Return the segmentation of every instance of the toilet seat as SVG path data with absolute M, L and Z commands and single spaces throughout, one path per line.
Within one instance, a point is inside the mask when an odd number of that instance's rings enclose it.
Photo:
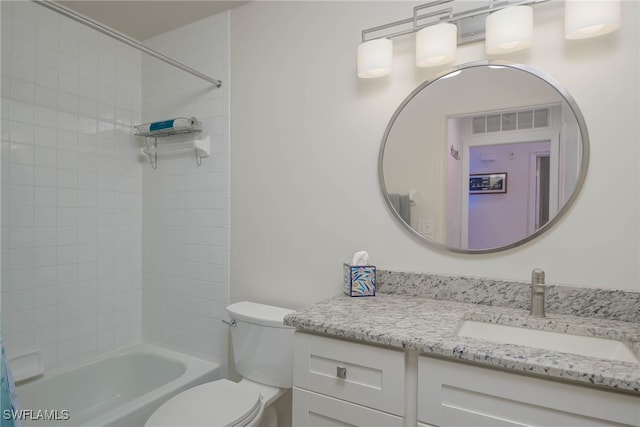
M 156 409 L 146 422 L 144 427 L 177 426 L 187 427 L 206 426 L 243 427 L 253 420 L 260 411 L 262 404 L 261 394 L 256 390 L 228 380 L 223 379 L 197 386 L 180 393 L 169 400 Z

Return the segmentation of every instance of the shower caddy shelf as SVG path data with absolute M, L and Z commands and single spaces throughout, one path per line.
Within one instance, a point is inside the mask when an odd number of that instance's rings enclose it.
M 187 119 L 179 118 L 190 121 L 190 127 L 173 128 L 175 127 L 153 130 L 139 130 L 149 128 L 151 123 L 136 125 L 136 131 L 135 135 L 144 137 L 145 146 L 142 150 L 143 154 L 147 155 L 153 169 L 157 169 L 157 156 L 158 152 L 176 151 L 180 150 L 193 149 L 195 152 L 196 164 L 200 166 L 202 157 L 209 157 L 210 153 L 210 138 L 207 137 L 201 140 L 196 139 L 196 135 L 202 132 L 201 122 L 193 118 Z M 190 135 L 194 136 L 192 141 L 168 141 L 162 144 L 158 144 L 158 138 L 164 138 L 179 135 Z

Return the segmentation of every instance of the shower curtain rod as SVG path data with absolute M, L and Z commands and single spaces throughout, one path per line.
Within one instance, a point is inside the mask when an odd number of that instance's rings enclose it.
M 138 50 L 148 54 L 166 63 L 213 84 L 216 87 L 220 87 L 222 82 L 162 54 L 127 36 L 97 22 L 51 0 L 31 0 L 40 5 L 46 7 L 75 21 L 80 23 L 108 36 L 124 43 Z

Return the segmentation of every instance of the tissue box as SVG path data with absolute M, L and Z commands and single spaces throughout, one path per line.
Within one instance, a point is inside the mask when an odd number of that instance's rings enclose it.
M 371 296 L 375 296 L 376 284 L 376 267 L 371 265 L 363 266 L 355 266 L 345 263 L 343 268 L 344 276 L 344 292 L 348 295 L 354 297 Z

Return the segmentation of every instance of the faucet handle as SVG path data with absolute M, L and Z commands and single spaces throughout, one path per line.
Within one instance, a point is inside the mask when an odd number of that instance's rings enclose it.
M 541 269 L 537 268 L 532 271 L 531 294 L 531 308 L 530 315 L 537 317 L 545 317 L 545 272 Z
M 545 284 L 545 273 L 542 269 L 538 268 L 536 268 L 532 270 L 532 284 Z

